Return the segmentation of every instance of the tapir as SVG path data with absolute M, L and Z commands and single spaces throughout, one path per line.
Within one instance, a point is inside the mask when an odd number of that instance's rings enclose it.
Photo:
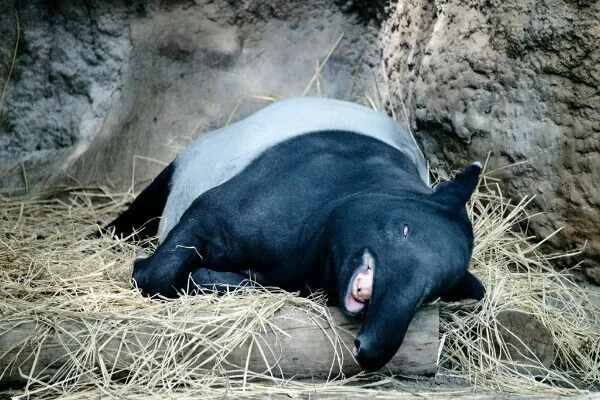
M 202 136 L 190 145 L 139 194 L 130 207 L 108 226 L 117 235 L 127 235 L 135 231 L 142 235 L 159 235 L 159 245 L 151 256 L 136 258 L 132 279 L 145 294 L 172 297 L 186 291 L 213 288 L 221 291 L 255 282 L 260 285 L 308 294 L 323 288 L 332 304 L 338 304 L 347 315 L 363 317 L 363 324 L 354 341 L 354 355 L 363 369 L 371 371 L 381 368 L 392 358 L 401 344 L 413 315 L 423 303 L 440 297 L 447 301 L 469 298 L 480 300 L 484 295 L 483 285 L 468 270 L 474 244 L 473 228 L 465 207 L 477 185 L 482 165 L 474 162 L 452 180 L 430 188 L 426 163 L 412 136 L 387 115 L 357 104 L 325 98 L 298 98 L 275 103 L 240 121 Z

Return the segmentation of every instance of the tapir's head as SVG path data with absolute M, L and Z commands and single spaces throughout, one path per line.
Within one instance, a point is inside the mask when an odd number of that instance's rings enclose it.
M 434 192 L 413 198 L 403 198 L 379 194 L 367 194 L 356 197 L 339 206 L 331 213 L 327 225 L 327 264 L 334 278 L 341 307 L 347 313 L 353 315 L 365 313 L 363 327 L 355 339 L 355 356 L 365 370 L 375 370 L 385 365 L 394 355 L 402 342 L 413 315 L 426 300 L 441 296 L 448 299 L 471 298 L 482 299 L 483 288 L 480 282 L 467 271 L 473 248 L 473 231 L 465 206 L 476 186 L 481 168 L 479 164 L 473 164 L 451 181 L 438 186 Z

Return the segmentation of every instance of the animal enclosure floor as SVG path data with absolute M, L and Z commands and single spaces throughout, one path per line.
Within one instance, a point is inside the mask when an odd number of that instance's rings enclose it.
M 34 362 L 43 344 L 64 323 L 76 321 L 86 327 L 64 351 L 64 365 L 51 373 L 30 373 L 31 369 L 21 370 L 24 387 L 13 393 L 3 391 L 4 396 L 74 399 L 79 398 L 220 398 L 227 396 L 249 398 L 380 398 L 427 397 L 498 398 L 526 396 L 593 396 L 600 383 L 600 310 L 587 298 L 587 292 L 573 283 L 569 275 L 556 273 L 550 264 L 556 255 L 543 254 L 537 244 L 521 232 L 519 224 L 527 218 L 527 199 L 515 206 L 503 198 L 486 176 L 468 208 L 474 222 L 476 242 L 471 270 L 480 278 L 488 290 L 483 302 L 440 303 L 440 331 L 439 372 L 435 378 L 403 379 L 381 374 L 369 378 L 336 376 L 329 380 L 297 380 L 293 376 L 275 377 L 241 371 L 237 378 L 227 377 L 226 354 L 246 340 L 259 337 L 270 316 L 281 307 L 292 306 L 313 314 L 322 308 L 322 298 L 306 299 L 280 292 L 265 292 L 227 296 L 189 296 L 170 301 L 146 298 L 130 286 L 132 259 L 142 244 L 94 234 L 124 208 L 131 195 L 79 189 L 59 197 L 0 197 L 0 320 L 15 323 L 35 322 L 40 329 L 20 343 L 21 354 L 31 355 L 27 362 Z M 131 334 L 147 338 L 112 357 L 102 337 L 120 338 Z M 192 368 L 185 356 L 190 345 L 213 355 L 215 363 L 205 369 Z M 521 328 L 510 328 L 502 315 L 519 313 L 537 329 L 523 335 Z M 208 335 L 206 331 L 186 329 L 186 324 L 235 326 L 225 335 Z M 533 342 L 543 329 L 550 341 L 552 354 L 538 353 Z M 0 349 L 3 377 L 15 366 L 1 357 L 8 349 Z M 194 315 L 209 310 L 215 317 L 194 320 Z M 512 331 L 519 340 L 510 340 Z M 0 326 L 0 339 L 5 329 Z

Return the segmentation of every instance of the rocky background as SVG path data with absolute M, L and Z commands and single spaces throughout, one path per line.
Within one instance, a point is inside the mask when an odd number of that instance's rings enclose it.
M 380 98 L 412 130 L 433 167 L 461 168 L 472 161 L 489 159 L 488 170 L 494 170 L 505 192 L 516 200 L 535 194 L 531 213 L 543 212 L 528 227 L 541 238 L 563 227 L 549 242 L 553 249 L 564 251 L 583 247 L 582 264 L 588 277 L 600 281 L 600 27 L 600 2 L 596 0 L 477 0 L 329 1 L 291 2 L 282 0 L 112 1 L 4 1 L 0 1 L 0 186 L 3 192 L 59 184 L 102 184 L 125 190 L 134 179 L 139 189 L 188 143 L 201 134 L 251 113 L 271 100 L 306 94 L 328 96 L 360 102 Z
M 531 220 L 530 229 L 540 237 L 545 237 L 562 228 L 549 242 L 556 249 L 567 250 L 583 248 L 584 273 L 600 284 L 600 99 L 600 1 L 529 0 L 477 1 L 451 0 L 445 1 L 405 0 L 391 5 L 380 35 L 382 54 L 393 87 L 390 98 L 402 97 L 409 110 L 410 123 L 432 165 L 462 166 L 467 159 L 485 160 L 490 153 L 489 170 L 501 169 L 497 174 L 506 193 L 516 200 L 535 195 L 531 212 L 540 214 Z

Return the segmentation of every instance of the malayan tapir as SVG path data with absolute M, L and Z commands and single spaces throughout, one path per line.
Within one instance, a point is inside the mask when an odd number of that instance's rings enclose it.
M 275 103 L 243 120 L 207 134 L 192 143 L 141 192 L 128 209 L 109 225 L 118 236 L 139 230 L 142 235 L 159 235 L 159 245 L 153 255 L 135 260 L 133 278 L 142 292 L 172 297 L 195 288 L 224 288 L 247 284 L 249 279 L 263 286 L 273 286 L 305 295 L 323 288 L 330 300 L 351 316 L 363 315 L 363 325 L 355 340 L 354 355 L 364 370 L 375 370 L 385 365 L 399 348 L 413 315 L 424 302 L 440 297 L 444 300 L 481 299 L 485 293 L 482 284 L 468 270 L 474 242 L 472 226 L 465 207 L 477 185 L 481 166 L 475 162 L 452 180 L 430 189 L 426 164 L 413 138 L 389 116 L 359 105 L 325 98 L 298 98 Z

